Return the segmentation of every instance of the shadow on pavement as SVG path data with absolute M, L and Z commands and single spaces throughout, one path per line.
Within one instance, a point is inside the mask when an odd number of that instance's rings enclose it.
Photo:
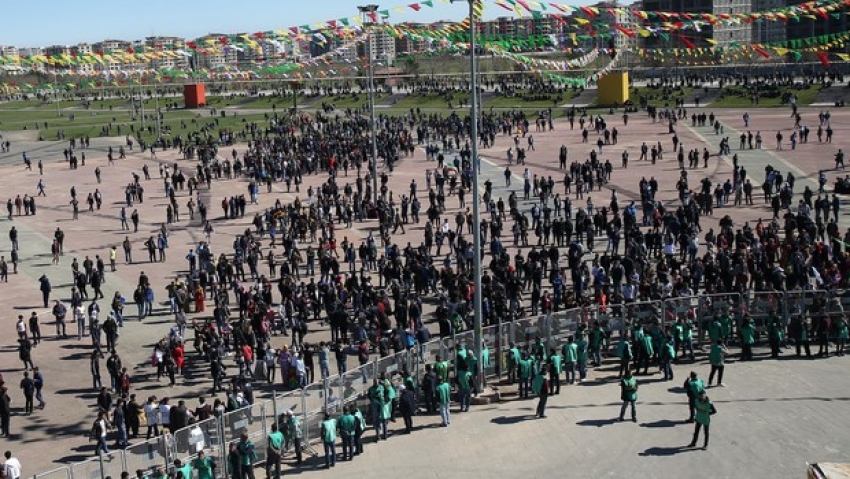
M 675 427 L 676 425 L 683 424 L 683 422 L 679 421 L 680 422 L 663 419 L 665 420 L 659 420 L 654 422 L 644 423 L 640 424 L 641 427 L 654 428 L 666 428 Z
M 519 423 L 525 421 L 534 419 L 534 416 L 524 415 L 519 416 L 502 416 L 491 419 L 490 423 L 501 425 L 511 425 Z
M 672 456 L 680 453 L 687 452 L 692 452 L 698 450 L 698 449 L 683 446 L 665 447 L 657 446 L 655 447 L 651 447 L 640 453 L 639 452 L 639 456 Z
M 576 424 L 582 426 L 597 427 L 601 427 L 611 425 L 617 422 L 617 418 L 609 418 L 605 419 L 590 419 L 577 422 Z

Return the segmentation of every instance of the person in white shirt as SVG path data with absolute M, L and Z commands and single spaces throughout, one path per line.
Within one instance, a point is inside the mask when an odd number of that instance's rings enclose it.
M 168 403 L 169 399 L 167 398 L 163 398 L 159 405 L 159 423 L 162 427 L 164 431 L 170 431 L 170 411 L 171 407 Z
M 145 413 L 146 419 L 147 433 L 146 438 L 150 440 L 152 431 L 154 436 L 158 436 L 160 432 L 159 429 L 159 407 L 156 403 L 156 396 L 151 396 L 145 404 L 143 408 Z
M 5 479 L 20 479 L 22 475 L 22 467 L 20 461 L 15 457 L 13 457 L 11 451 L 7 450 L 4 455 L 5 459 L 4 467 L 5 471 Z

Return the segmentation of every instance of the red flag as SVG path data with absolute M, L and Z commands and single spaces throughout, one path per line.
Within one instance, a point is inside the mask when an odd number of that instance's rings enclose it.
M 414 3 L 409 5 L 409 7 L 415 11 L 420 11 L 421 7 L 418 3 Z
M 580 9 L 584 12 L 590 17 L 592 18 L 596 15 L 594 11 L 589 8 L 585 6 L 581 6 Z
M 618 24 L 614 24 L 614 27 L 626 35 L 631 38 L 635 38 L 635 32 L 632 30 L 622 26 L 622 25 Z
M 682 35 L 680 33 L 679 37 L 683 44 L 689 49 L 694 49 L 695 45 L 689 40 Z
M 754 46 L 755 51 L 765 58 L 770 58 L 770 57 L 769 53 L 760 47 L 758 46 Z
M 823 66 L 828 67 L 830 63 L 829 64 L 828 54 L 825 52 L 817 52 L 817 55 L 819 59 Z

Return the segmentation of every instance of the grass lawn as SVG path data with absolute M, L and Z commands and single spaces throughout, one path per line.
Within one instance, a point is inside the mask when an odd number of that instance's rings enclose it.
M 797 95 L 797 106 L 803 106 L 809 105 L 814 102 L 820 90 L 820 86 L 814 86 L 799 90 L 793 87 L 779 87 L 779 95 L 771 98 L 761 96 L 757 105 L 751 103 L 750 96 L 744 87 L 740 86 L 726 86 L 721 97 L 711 103 L 711 107 L 725 107 L 729 108 L 740 107 L 776 107 L 787 106 L 787 104 L 783 104 L 781 100 L 782 94 L 789 92 Z
M 643 87 L 632 87 L 630 90 L 630 99 L 636 104 L 640 104 L 641 95 L 647 97 L 649 106 L 663 107 L 666 103 L 669 107 L 674 107 L 677 99 L 688 99 L 692 98 L 693 88 L 689 87 L 683 87 L 670 89 Z

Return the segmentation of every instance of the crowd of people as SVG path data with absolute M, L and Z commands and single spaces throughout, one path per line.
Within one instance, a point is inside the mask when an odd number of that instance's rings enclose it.
M 269 116 L 266 124 L 246 123 L 241 131 L 223 130 L 160 140 L 156 148 L 174 148 L 194 158 L 159 168 L 162 189 L 142 186 L 152 179 L 147 167 L 128 184 L 120 215 L 125 263 L 166 262 L 183 265 L 180 276 L 166 280 L 168 310 L 157 308 L 156 293 L 164 284 L 142 272 L 133 291 L 114 291 L 101 323 L 102 285 L 116 267 L 117 250 L 71 262 L 70 301 L 57 300 L 47 274 L 38 283 L 46 309 L 50 305 L 57 337 L 67 341 L 66 316 L 78 325 L 76 340 L 91 338 L 90 369 L 99 413 L 90 432 L 98 453 L 108 453 L 111 436 L 115 447 L 126 447 L 145 425 L 148 438 L 250 405 L 263 382 L 291 390 L 348 370 L 350 355 L 360 364 L 426 343 L 433 334 L 446 337 L 472 328 L 473 312 L 472 167 L 471 141 L 487 150 L 500 136 L 512 139 L 504 186 L 484 181 L 481 239 L 485 268 L 481 280 L 484 325 L 591 305 L 617 305 L 707 294 L 844 288 L 850 276 L 850 260 L 839 230 L 840 199 L 807 187 L 801 193 L 792 174 L 769 166 L 762 181 L 735 155 L 733 173 L 729 179 L 693 181 L 700 154 L 685 168 L 685 151 L 675 131 L 689 117 L 683 106 L 650 111 L 653 121 L 669 127 L 681 174 L 676 186 L 679 202 L 662 199 L 656 178 L 638 180 L 638 194 L 623 201 L 615 188 L 604 202 L 600 191 L 629 168 L 627 151 L 619 168 L 607 158 L 617 143 L 616 116 L 567 110 L 566 142 L 557 158 L 535 158 L 533 133 L 555 128 L 551 109 L 532 116 L 520 111 L 483 113 L 476 138 L 470 138 L 470 118 L 412 110 L 402 115 L 377 117 L 378 177 L 373 177 L 368 119 L 358 111 Z M 672 364 L 694 359 L 694 330 L 705 330 L 709 337 L 710 381 L 723 385 L 724 359 L 730 342 L 742 345 L 742 360 L 752 359 L 752 346 L 764 335 L 774 356 L 789 339 L 801 347 L 816 337 L 825 358 L 832 340 L 844 354 L 848 323 L 837 313 L 838 300 L 825 295 L 786 324 L 781 310 L 771 310 L 763 324 L 728 311 L 702 316 L 692 309 L 674 317 L 625 322 L 621 332 L 599 322 L 582 323 L 564 344 L 511 345 L 507 353 L 509 383 L 518 382 L 520 399 L 538 395 L 537 417 L 544 417 L 548 397 L 559 393 L 561 385 L 588 380 L 587 372 L 609 355 L 619 357 L 624 420 L 628 405 L 635 420 L 639 374 L 657 366 L 667 380 L 673 380 Z M 468 412 L 473 394 L 484 391 L 477 378 L 490 357 L 460 347 L 450 358 L 435 358 L 421 378 L 407 371 L 370 379 L 368 416 L 347 405 L 338 417 L 326 416 L 320 427 L 328 468 L 335 465 L 338 438 L 346 460 L 360 453 L 368 419 L 380 440 L 387 437 L 387 423 L 400 414 L 409 433 L 416 413 L 439 413 L 442 426 L 450 426 L 452 401 Z M 137 381 L 118 353 L 122 328 L 130 327 L 127 301 L 135 302 L 139 322 L 157 313 L 174 319 L 149 356 L 158 380 L 178 385 L 188 367 L 203 371 L 214 400 L 191 411 L 185 400 L 138 396 Z M 147 256 L 134 258 L 126 210 L 145 200 L 144 193 L 165 197 L 159 231 L 142 243 Z M 279 475 L 280 458 L 291 449 L 300 464 L 303 433 L 297 417 L 290 412 L 274 422 L 265 465 Z M 29 412 L 44 383 L 32 354 L 41 337 L 37 314 L 34 321 L 18 321 L 19 356 L 24 365 Z M 774 215 L 753 225 L 737 225 L 730 214 L 723 214 L 714 230 L 704 219 L 751 199 L 752 183 L 758 181 Z M 231 447 L 227 466 L 232 478 L 251 477 L 257 447 L 245 436 Z M 703 386 L 686 386 L 697 426 L 693 443 L 703 427 L 706 447 L 711 406 Z M 185 257 L 166 256 L 173 227 L 204 232 Z M 407 186 L 392 185 L 394 168 L 401 162 L 415 162 L 426 170 Z M 190 464 L 175 464 L 174 477 L 210 474 L 211 458 L 200 456 Z M 213 241 L 214 226 L 249 217 L 251 225 L 235 237 Z M 4 434 L 10 434 L 9 387 L 0 383 L 0 412 Z M 664 161 L 662 142 L 633 152 L 638 161 Z M 568 148 L 594 135 L 597 143 L 586 158 L 568 157 Z M 221 191 L 212 185 L 235 177 L 244 181 L 245 192 Z M 64 231 L 57 229 L 51 253 L 56 264 L 63 255 Z M 521 189 L 511 189 L 511 166 L 524 168 Z M 422 238 L 406 239 L 405 227 L 422 227 Z M 283 202 L 274 188 L 296 193 L 293 201 Z M 375 225 L 358 239 L 354 226 Z M 105 358 L 109 381 L 102 381 L 100 363 Z M 137 236 L 138 212 L 130 214 Z M 190 215 L 180 217 L 183 201 Z M 18 239 L 10 234 L 15 254 Z

